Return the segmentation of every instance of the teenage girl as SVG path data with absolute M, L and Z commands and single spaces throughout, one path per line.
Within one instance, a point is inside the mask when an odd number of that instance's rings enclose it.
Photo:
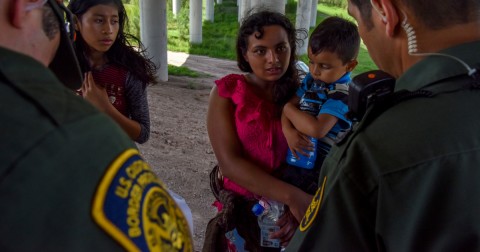
M 77 19 L 75 24 L 76 34 L 76 40 L 75 44 L 76 50 L 82 70 L 85 75 L 85 80 L 79 93 L 87 100 L 100 110 L 106 113 L 118 123 L 130 137 L 133 140 L 142 144 L 148 140 L 150 131 L 150 122 L 146 86 L 157 82 L 155 75 L 156 66 L 149 58 L 145 57 L 145 51 L 139 39 L 132 35 L 125 33 L 124 29 L 128 19 L 123 3 L 119 0 L 72 0 L 68 7 Z M 139 44 L 138 51 L 130 42 Z

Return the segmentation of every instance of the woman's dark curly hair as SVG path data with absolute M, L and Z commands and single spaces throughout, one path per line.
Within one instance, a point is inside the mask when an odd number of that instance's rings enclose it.
M 255 36 L 259 39 L 264 35 L 264 26 L 278 25 L 284 28 L 288 36 L 288 40 L 290 45 L 290 51 L 291 55 L 289 65 L 286 72 L 277 82 L 278 84 L 274 86 L 274 102 L 278 105 L 283 106 L 294 94 L 300 82 L 296 66 L 296 52 L 297 44 L 303 43 L 303 41 L 308 35 L 306 31 L 302 29 L 296 30 L 295 27 L 285 15 L 279 13 L 266 10 L 255 10 L 255 12 L 249 15 L 243 20 L 237 36 L 236 50 L 237 58 L 237 64 L 240 70 L 244 72 L 253 73 L 252 69 L 249 63 L 245 60 L 244 56 L 247 52 L 248 48 L 248 40 L 249 36 L 257 32 L 260 34 Z
M 125 25 L 128 24 L 128 19 L 125 8 L 121 0 L 71 0 L 68 7 L 73 14 L 79 19 L 92 7 L 99 5 L 114 5 L 118 8 L 119 22 L 119 29 L 118 34 L 112 46 L 106 53 L 107 58 L 110 63 L 119 65 L 127 69 L 128 71 L 142 82 L 144 88 L 149 84 L 153 84 L 157 83 L 156 72 L 157 68 L 153 62 L 145 55 L 146 50 L 138 38 L 133 35 L 125 33 Z M 75 48 L 81 67 L 83 73 L 90 70 L 87 53 L 88 51 L 88 46 L 80 33 L 77 33 L 77 38 L 75 42 Z M 137 50 L 129 41 L 138 42 L 139 47 Z

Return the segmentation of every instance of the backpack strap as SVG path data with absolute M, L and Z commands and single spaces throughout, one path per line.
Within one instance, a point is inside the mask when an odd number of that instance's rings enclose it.
M 358 122 L 354 122 L 350 130 L 337 137 L 336 144 L 339 145 L 349 141 L 348 139 L 352 139 L 351 135 L 366 127 L 384 112 L 390 108 L 395 106 L 400 103 L 411 99 L 420 98 L 430 98 L 443 93 L 448 93 L 466 89 L 476 90 L 480 90 L 480 71 L 477 71 L 476 75 L 461 75 L 453 77 L 449 80 L 441 83 L 434 83 L 422 89 L 414 91 L 402 90 L 395 92 L 375 101 L 367 110 L 362 120 Z M 459 78 L 465 78 L 465 81 L 460 84 L 456 80 Z
M 454 77 L 449 80 L 445 82 L 432 84 L 422 89 L 414 91 L 402 90 L 395 92 L 390 95 L 386 96 L 385 99 L 380 100 L 374 103 L 369 113 L 366 114 L 364 119 L 360 123 L 362 128 L 366 127 L 370 123 L 388 109 L 400 103 L 411 99 L 418 98 L 430 98 L 443 93 L 448 93 L 466 89 L 480 89 L 480 74 L 479 72 L 478 77 L 472 78 L 472 76 L 463 75 Z M 458 78 L 464 78 L 467 80 L 462 83 L 458 83 Z

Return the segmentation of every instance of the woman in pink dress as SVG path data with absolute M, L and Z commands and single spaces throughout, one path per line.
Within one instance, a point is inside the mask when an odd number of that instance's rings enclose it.
M 283 203 L 288 211 L 277 222 L 281 229 L 271 235 L 280 239 L 285 246 L 293 235 L 296 227 L 306 211 L 311 200 L 311 196 L 296 187 L 277 179 L 272 173 L 284 163 L 288 146 L 282 131 L 281 122 L 281 113 L 283 106 L 295 92 L 299 84 L 299 79 L 295 64 L 296 60 L 295 54 L 297 39 L 297 35 L 307 35 L 296 30 L 291 22 L 283 14 L 267 11 L 259 11 L 247 17 L 242 23 L 237 36 L 237 58 L 238 66 L 245 74 L 230 74 L 217 81 L 211 92 L 207 117 L 207 126 L 209 137 L 220 168 L 213 178 L 219 177 L 220 190 L 214 193 L 217 197 L 215 204 L 220 212 L 215 218 L 210 221 L 203 250 L 209 249 L 222 250 L 221 239 L 211 239 L 213 226 L 223 227 L 222 235 L 226 232 L 228 236 L 233 231 L 247 241 L 245 247 L 240 248 L 236 237 L 236 250 L 240 251 L 245 248 L 251 251 L 263 250 L 251 242 L 247 236 L 250 228 L 240 227 L 247 222 L 256 222 L 255 218 L 248 219 L 252 214 L 249 207 L 260 198 L 265 198 Z M 232 240 L 224 242 L 231 250 Z M 229 193 L 229 200 L 218 196 L 224 195 Z

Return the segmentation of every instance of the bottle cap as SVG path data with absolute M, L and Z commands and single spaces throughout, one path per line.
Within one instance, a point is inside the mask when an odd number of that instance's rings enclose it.
M 257 203 L 252 207 L 252 211 L 256 217 L 257 216 L 258 216 L 262 214 L 264 210 L 264 207 L 258 203 Z

